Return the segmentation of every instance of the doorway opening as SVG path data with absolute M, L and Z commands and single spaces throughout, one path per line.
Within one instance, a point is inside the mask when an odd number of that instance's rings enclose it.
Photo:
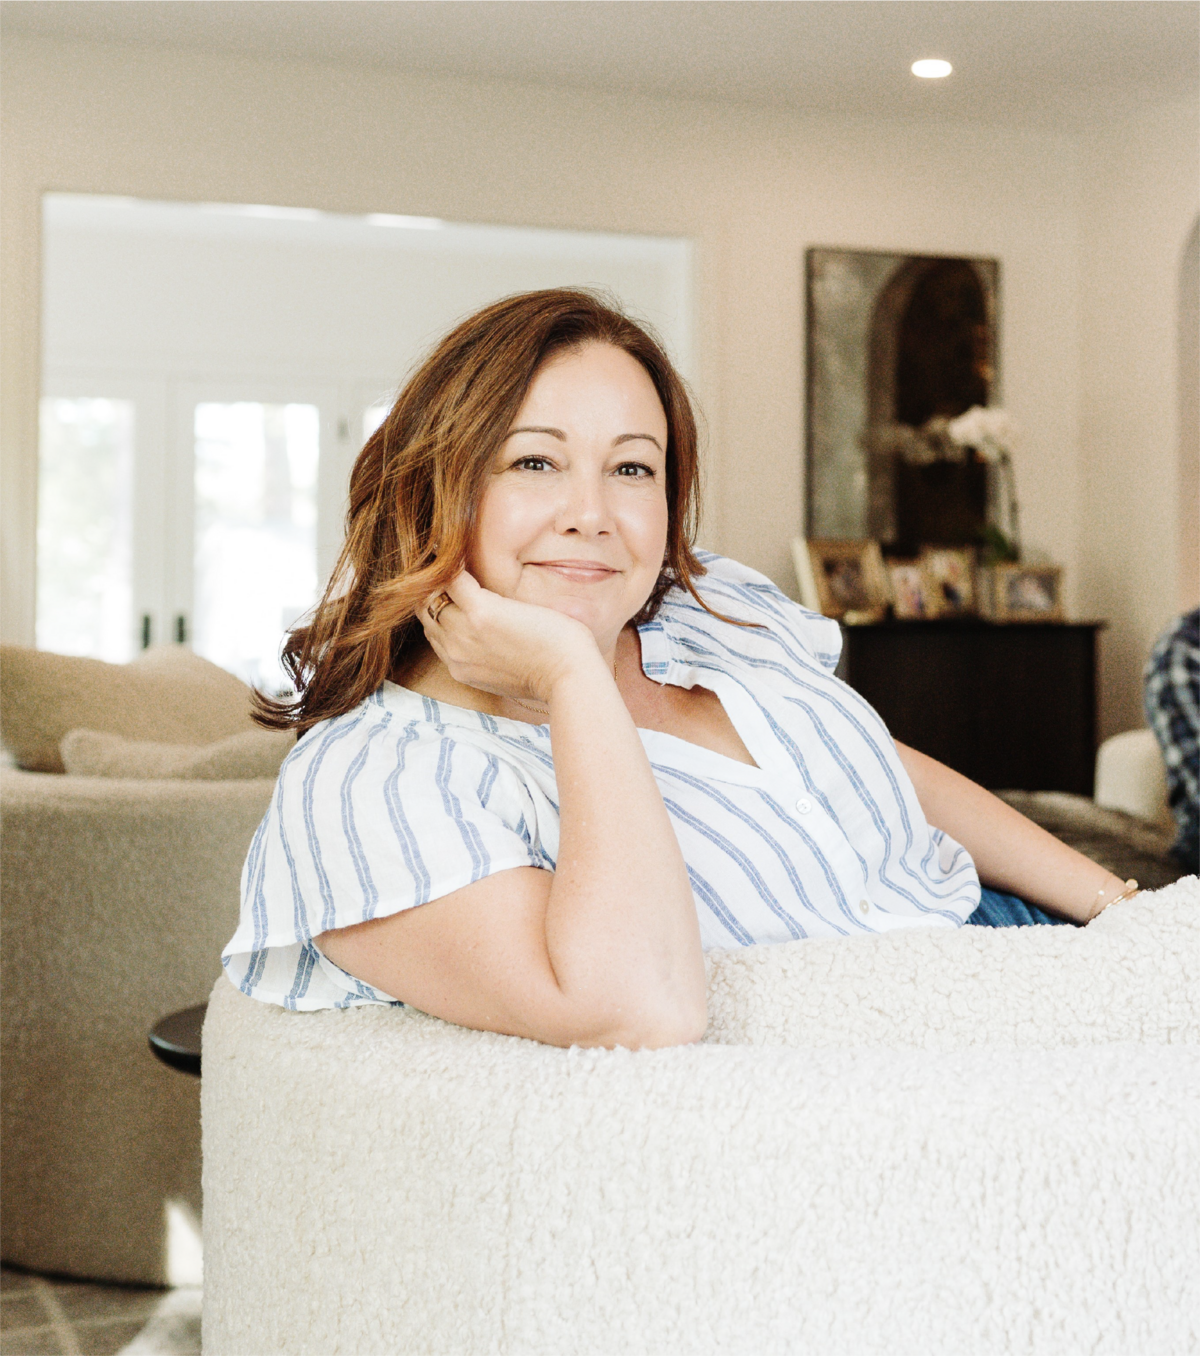
M 599 286 L 658 331 L 684 375 L 692 370 L 691 245 L 686 239 L 466 224 L 387 214 L 356 216 L 256 205 L 154 202 L 94 195 L 49 194 L 44 197 L 43 380 L 39 461 L 37 644 L 41 648 L 123 662 L 151 644 L 182 643 L 266 691 L 282 690 L 279 652 L 286 631 L 315 604 L 340 550 L 349 470 L 364 441 L 384 417 L 404 376 L 457 320 L 503 295 L 550 286 Z

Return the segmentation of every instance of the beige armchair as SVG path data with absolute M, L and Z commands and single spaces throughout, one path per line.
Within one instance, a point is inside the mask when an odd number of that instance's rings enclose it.
M 220 969 L 219 952 L 236 927 L 239 871 L 251 838 L 271 795 L 272 782 L 111 781 L 5 770 L 0 776 L 4 823 L 0 849 L 4 926 L 0 1019 L 3 1036 L 3 1259 L 38 1270 L 132 1282 L 165 1283 L 174 1278 L 167 1253 L 168 1207 L 200 1214 L 199 1084 L 157 1063 L 146 1046 L 149 1029 L 164 1013 L 205 1000 Z
M 43 1271 L 128 1282 L 163 1283 L 188 1279 L 177 1245 L 200 1215 L 199 1081 L 162 1066 L 146 1047 L 151 1025 L 172 1010 L 204 1001 L 220 971 L 219 953 L 236 926 L 240 867 L 273 788 L 273 778 L 206 780 L 68 775 L 8 768 L 0 772 L 0 884 L 3 912 L 0 1030 L 2 1034 L 2 1245 L 4 1261 Z M 4 736 L 9 749 L 26 759 L 49 761 L 55 735 L 81 722 L 115 735 L 129 731 L 118 666 L 100 666 L 111 691 L 102 709 L 71 710 L 71 667 L 95 662 L 46 656 L 44 666 L 29 651 L 4 654 Z M 251 739 L 245 686 L 182 651 L 176 658 L 131 667 L 136 734 L 180 739 L 179 724 L 154 726 L 153 695 L 144 682 L 150 669 L 165 680 L 180 721 L 193 709 L 195 744 L 240 731 Z M 30 688 L 43 680 L 53 690 L 32 701 Z

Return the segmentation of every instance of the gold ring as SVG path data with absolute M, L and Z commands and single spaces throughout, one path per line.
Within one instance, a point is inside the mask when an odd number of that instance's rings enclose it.
M 431 620 L 436 623 L 444 609 L 451 605 L 453 601 L 449 595 L 443 591 L 433 600 L 428 609 Z

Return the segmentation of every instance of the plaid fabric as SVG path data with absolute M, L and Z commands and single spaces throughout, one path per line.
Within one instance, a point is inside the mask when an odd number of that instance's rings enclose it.
M 1193 872 L 1200 867 L 1200 671 L 1200 608 L 1181 617 L 1156 641 L 1145 670 L 1145 713 L 1163 751 L 1167 774 L 1168 798 L 1179 830 L 1172 852 Z

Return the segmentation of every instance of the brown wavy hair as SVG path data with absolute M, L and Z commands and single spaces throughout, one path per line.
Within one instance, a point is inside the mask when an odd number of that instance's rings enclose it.
M 351 472 L 345 543 L 324 594 L 308 621 L 290 631 L 281 659 L 297 695 L 274 698 L 255 692 L 254 717 L 261 726 L 300 731 L 354 708 L 409 656 L 424 638 L 416 611 L 464 568 L 468 545 L 488 473 L 539 369 L 555 354 L 592 342 L 611 343 L 637 360 L 651 377 L 666 416 L 668 529 L 663 571 L 635 622 L 652 619 L 668 589 L 677 583 L 705 607 L 692 581 L 706 572 L 691 548 L 698 523 L 699 478 L 697 424 L 685 386 L 656 337 L 621 312 L 610 298 L 588 290 L 547 289 L 507 297 L 468 317 L 439 342 L 402 389 L 386 419 L 364 446 Z

